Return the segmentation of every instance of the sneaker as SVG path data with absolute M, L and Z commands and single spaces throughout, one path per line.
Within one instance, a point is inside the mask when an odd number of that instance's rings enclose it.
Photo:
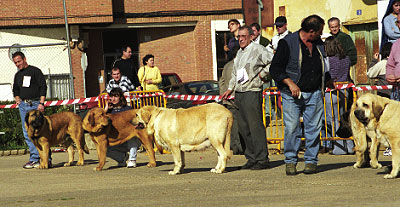
M 391 156 L 392 154 L 391 148 L 386 148 L 386 149 L 383 153 L 384 156 Z
M 306 174 L 313 174 L 317 172 L 317 164 L 307 163 L 306 162 L 305 167 L 303 173 Z
M 31 161 L 28 162 L 22 167 L 26 169 L 38 168 L 39 166 L 39 162 Z
M 136 160 L 130 160 L 127 165 L 127 168 L 136 168 L 137 167 L 136 162 Z
M 248 162 L 244 165 L 239 168 L 241 169 L 249 169 L 253 167 L 256 163 L 257 162 L 246 161 Z
M 296 164 L 292 163 L 287 163 L 286 166 L 286 175 L 296 175 L 297 173 Z

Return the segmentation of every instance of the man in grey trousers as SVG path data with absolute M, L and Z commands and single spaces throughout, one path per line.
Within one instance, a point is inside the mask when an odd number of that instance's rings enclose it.
M 272 60 L 272 54 L 268 52 L 266 48 L 258 44 L 253 43 L 251 40 L 253 33 L 252 29 L 248 26 L 244 26 L 239 28 L 239 42 L 240 48 L 234 60 L 234 64 L 231 78 L 228 89 L 222 96 L 224 100 L 235 90 L 235 104 L 238 108 L 238 124 L 240 133 L 243 137 L 246 145 L 245 156 L 248 162 L 240 168 L 245 169 L 259 170 L 268 168 L 269 164 L 268 153 L 265 129 L 263 125 L 262 102 L 262 87 L 263 81 L 269 74 L 269 66 Z

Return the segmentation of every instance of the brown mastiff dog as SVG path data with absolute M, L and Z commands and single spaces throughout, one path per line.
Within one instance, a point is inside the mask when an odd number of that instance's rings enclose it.
M 392 147 L 392 165 L 393 167 L 391 173 L 384 176 L 384 178 L 396 178 L 398 174 L 400 161 L 400 135 L 398 130 L 400 123 L 400 102 L 372 94 L 364 94 L 358 98 L 356 102 L 353 104 L 350 116 L 351 125 L 356 147 L 355 148 L 357 159 L 357 163 L 353 166 L 356 168 L 360 167 L 363 160 L 363 155 L 368 146 L 366 138 L 366 135 L 371 138 L 370 156 L 371 160 L 370 163 L 372 168 L 380 168 L 383 166 L 377 161 L 379 143 Z
M 101 171 L 105 164 L 106 159 L 107 147 L 121 144 L 133 138 L 138 138 L 141 142 L 145 148 L 149 157 L 150 161 L 147 165 L 149 167 L 156 167 L 155 154 L 153 147 L 153 142 L 154 144 L 153 136 L 149 136 L 146 130 L 139 130 L 134 127 L 130 122 L 136 115 L 136 110 L 134 109 L 114 114 L 107 114 L 103 108 L 92 108 L 87 114 L 83 120 L 82 127 L 87 131 L 88 131 L 92 139 L 96 146 L 99 161 L 99 165 L 94 169 L 97 171 Z M 162 153 L 162 148 L 157 149 Z
M 69 158 L 67 163 L 63 166 L 70 166 L 74 159 L 74 148 L 72 144 L 74 142 L 78 150 L 79 158 L 77 165 L 81 167 L 84 163 L 84 153 L 90 154 L 84 139 L 82 125 L 82 121 L 80 117 L 74 113 L 70 112 L 65 112 L 54 114 L 50 116 L 46 116 L 41 112 L 37 110 L 32 110 L 26 114 L 25 121 L 25 126 L 30 137 L 38 150 L 40 157 L 40 169 L 48 168 L 49 166 L 48 162 L 50 146 L 54 146 L 61 144 L 67 149 Z M 65 136 L 70 134 L 70 138 Z

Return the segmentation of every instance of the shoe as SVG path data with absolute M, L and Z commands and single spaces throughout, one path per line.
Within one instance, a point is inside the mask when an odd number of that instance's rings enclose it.
M 286 175 L 297 175 L 297 173 L 296 164 L 292 163 L 287 163 L 286 166 Z
M 22 167 L 26 169 L 38 168 L 39 166 L 39 162 L 31 161 L 28 162 Z
M 269 162 L 258 162 L 249 169 L 254 170 L 259 170 L 266 169 L 270 167 L 269 164 Z
M 386 149 L 383 153 L 384 156 L 391 156 L 392 154 L 391 148 L 386 148 Z
M 136 162 L 136 160 L 130 160 L 127 165 L 127 168 L 136 168 L 137 167 Z
M 305 167 L 303 173 L 306 174 L 313 174 L 317 172 L 317 164 L 307 163 L 306 162 Z
M 239 168 L 241 169 L 249 169 L 253 167 L 256 163 L 257 162 L 246 161 L 248 162 L 244 165 Z
M 127 165 L 125 161 L 121 162 L 119 162 L 117 166 L 118 167 L 126 167 Z

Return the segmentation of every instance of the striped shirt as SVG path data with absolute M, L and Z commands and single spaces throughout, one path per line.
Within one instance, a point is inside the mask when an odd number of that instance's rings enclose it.
M 336 82 L 340 82 L 349 81 L 348 77 L 349 73 L 350 67 L 351 62 L 349 57 L 347 55 L 345 58 L 341 59 L 338 59 L 340 58 L 336 56 L 332 56 L 330 57 L 329 58 L 329 68 L 330 66 L 329 72 L 331 76 L 332 79 Z
M 118 82 L 113 79 L 111 79 L 107 85 L 106 89 L 108 93 L 114 88 L 122 88 L 120 89 L 124 92 L 127 92 L 135 90 L 135 87 L 127 77 L 127 76 L 122 75 L 120 81 Z

